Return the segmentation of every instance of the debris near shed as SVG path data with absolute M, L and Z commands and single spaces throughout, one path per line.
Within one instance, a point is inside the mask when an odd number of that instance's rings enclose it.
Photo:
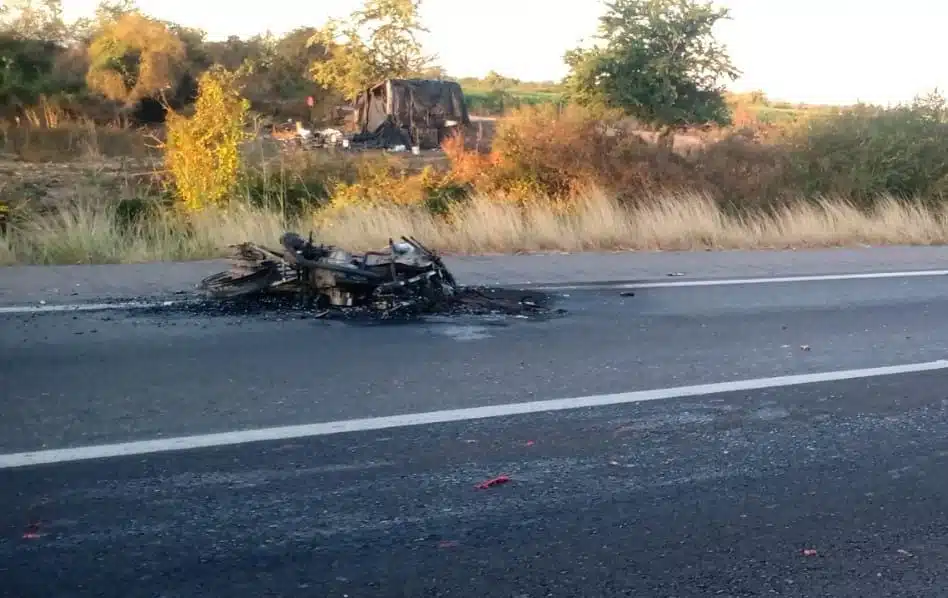
M 303 127 L 302 122 L 291 120 L 281 125 L 272 127 L 269 137 L 286 148 L 315 149 L 341 146 L 345 148 L 349 147 L 349 139 L 341 130 L 334 128 L 326 128 L 315 130 Z
M 390 240 L 385 250 L 356 254 L 336 246 L 313 243 L 312 234 L 308 240 L 293 232 L 285 232 L 280 239 L 282 252 L 249 242 L 233 245 L 230 270 L 212 275 L 202 280 L 197 287 L 209 298 L 221 301 L 252 298 L 263 300 L 276 296 L 297 297 L 304 306 L 315 308 L 320 315 L 367 313 L 383 318 L 440 313 L 535 315 L 551 312 L 542 296 L 525 292 L 460 286 L 439 256 L 412 237 L 401 237 L 401 241 Z

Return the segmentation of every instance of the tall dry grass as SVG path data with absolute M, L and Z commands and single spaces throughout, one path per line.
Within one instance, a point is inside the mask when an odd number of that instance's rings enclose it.
M 288 219 L 278 211 L 244 205 L 225 210 L 207 210 L 186 220 L 170 211 L 124 224 L 112 203 L 75 202 L 13 224 L 6 236 L 0 236 L 0 263 L 60 264 L 137 262 L 221 257 L 228 244 L 249 240 L 274 245 L 284 230 L 313 231 L 321 241 L 359 250 L 383 247 L 389 238 L 408 233 L 446 253 L 470 254 L 551 251 L 628 250 L 711 250 L 901 244 L 938 244 L 948 242 L 948 215 L 944 211 L 884 198 L 870 211 L 861 210 L 846 201 L 830 199 L 817 202 L 797 201 L 770 213 L 741 217 L 725 213 L 709 198 L 696 193 L 642 198 L 634 207 L 626 207 L 607 194 L 593 189 L 576 200 L 570 212 L 555 209 L 549 201 L 522 206 L 480 195 L 457 205 L 446 219 L 418 206 L 351 206 L 335 211 L 330 221 L 315 211 Z
M 107 119 L 81 115 L 82 108 L 77 106 L 64 106 L 62 101 L 53 101 L 43 96 L 37 105 L 23 109 L 23 116 L 12 120 L 0 120 L 0 154 L 25 162 L 50 163 L 62 163 L 110 158 L 146 159 L 155 157 L 155 150 L 145 141 L 150 132 L 132 127 L 116 113 Z

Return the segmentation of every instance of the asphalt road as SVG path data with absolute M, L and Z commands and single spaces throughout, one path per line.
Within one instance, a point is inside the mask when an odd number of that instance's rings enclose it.
M 948 368 L 935 371 L 581 409 L 6 469 L 0 469 L 0 595 L 22 598 L 57 596 L 352 596 L 946 596 L 948 508 Z M 617 290 L 571 290 L 557 301 L 567 315 L 545 321 L 473 318 L 431 320 L 408 325 L 359 325 L 299 318 L 284 313 L 241 317 L 129 312 L 0 316 L 0 454 L 492 405 L 938 360 L 948 355 L 948 276 L 920 278 L 644 289 L 624 298 Z M 477 491 L 475 483 L 506 473 L 510 483 Z
M 596 282 L 606 280 L 654 279 L 677 273 L 700 278 L 721 278 L 944 269 L 948 263 L 948 246 L 907 246 L 902 247 L 845 248 L 780 251 L 634 252 L 485 256 L 447 256 L 446 262 L 461 283 L 503 285 L 534 283 Z M 57 304 L 99 300 L 104 298 L 171 297 L 191 290 L 203 277 L 228 268 L 225 261 L 67 266 L 30 266 L 0 267 L 0 306 L 39 303 Z

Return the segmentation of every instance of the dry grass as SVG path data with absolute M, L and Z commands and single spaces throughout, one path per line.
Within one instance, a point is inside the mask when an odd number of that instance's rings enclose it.
M 77 201 L 62 204 L 41 214 L 17 219 L 5 237 L 0 234 L 0 263 L 53 264 L 126 263 L 202 259 L 221 255 L 228 244 L 248 240 L 271 242 L 295 223 L 284 223 L 276 212 L 251 209 L 206 212 L 194 218 L 188 223 L 176 213 L 158 211 L 155 216 L 124 224 L 115 203 Z
M 385 245 L 388 237 L 404 229 L 444 251 L 464 254 L 557 251 L 762 249 L 859 245 L 940 244 L 948 241 L 948 215 L 890 199 L 882 199 L 874 211 L 867 213 L 844 201 L 797 202 L 773 214 L 737 217 L 726 214 L 711 200 L 699 194 L 680 194 L 647 198 L 638 208 L 626 208 L 601 192 L 586 193 L 571 214 L 564 215 L 541 203 L 525 208 L 484 197 L 476 198 L 458 210 L 450 224 L 421 210 L 398 208 L 352 209 L 337 215 L 331 227 L 323 229 L 323 236 L 337 243 L 361 249 Z
M 70 121 L 56 122 L 56 126 L 35 126 L 31 124 L 15 126 L 7 122 L 0 122 L 0 154 L 25 162 L 42 163 L 65 163 L 81 161 L 85 162 L 111 158 L 136 159 L 146 159 L 155 157 L 155 152 L 146 142 L 146 133 L 120 125 L 100 126 L 88 121 Z
M 287 222 L 277 212 L 247 207 L 202 213 L 185 226 L 182 218 L 167 212 L 132 225 L 121 226 L 113 203 L 74 202 L 15 223 L 6 237 L 0 236 L 0 263 L 104 263 L 199 259 L 221 256 L 228 244 L 248 240 L 274 245 L 283 230 L 315 231 L 321 240 L 359 250 L 382 247 L 392 235 L 411 234 L 442 251 L 467 254 L 546 251 L 631 250 L 684 250 L 777 248 L 901 244 L 940 244 L 948 241 L 948 220 L 945 213 L 890 199 L 881 200 L 874 211 L 866 213 L 843 201 L 799 202 L 774 213 L 740 218 L 723 213 L 712 200 L 695 193 L 645 198 L 636 208 L 626 208 L 602 192 L 592 191 L 579 198 L 568 215 L 557 211 L 545 202 L 526 207 L 488 197 L 475 197 L 464 203 L 447 220 L 418 207 L 351 207 L 336 212 L 328 223 L 314 214 Z

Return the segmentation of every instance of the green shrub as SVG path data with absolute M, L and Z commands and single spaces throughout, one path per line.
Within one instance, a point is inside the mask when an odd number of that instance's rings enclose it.
M 905 198 L 922 196 L 940 198 L 948 191 L 948 113 L 944 98 L 934 95 L 916 99 L 912 104 L 886 108 L 860 105 L 832 114 L 811 119 L 809 125 L 788 140 L 794 167 L 794 183 L 808 195 L 835 194 L 846 196 L 866 205 L 882 194 Z

